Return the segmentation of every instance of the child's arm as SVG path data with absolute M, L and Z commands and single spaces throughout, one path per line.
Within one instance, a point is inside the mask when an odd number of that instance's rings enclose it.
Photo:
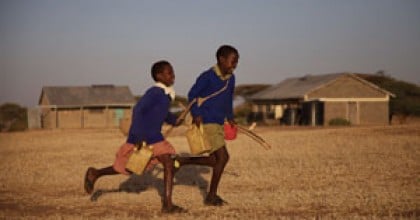
M 190 90 L 188 94 L 188 98 L 189 102 L 190 102 L 196 98 L 200 97 L 203 90 L 205 90 L 208 85 L 208 79 L 205 74 L 201 74 L 197 79 L 195 83 Z M 194 118 L 198 116 L 201 116 L 200 110 L 197 104 L 198 103 L 196 103 L 192 105 L 191 109 L 191 113 Z
M 155 97 L 154 93 L 149 90 L 143 96 L 138 102 L 136 106 L 135 106 L 133 110 L 130 131 L 127 138 L 127 142 L 132 144 L 136 144 L 140 141 L 142 133 L 144 133 L 145 132 L 141 131 L 140 125 L 144 119 L 143 116 L 145 110 L 152 107 L 155 103 L 154 101 Z
M 174 126 L 177 126 L 177 119 L 176 115 L 172 114 L 174 113 L 169 112 L 168 113 L 165 119 L 165 122 Z
M 128 136 L 127 139 L 127 143 L 136 144 L 138 144 L 139 143 L 141 138 L 140 135 L 141 134 L 140 121 L 142 120 L 141 109 L 139 103 L 133 109 L 131 123 Z
M 232 76 L 229 83 L 228 87 L 229 97 L 230 102 L 227 104 L 229 105 L 226 113 L 226 117 L 230 124 L 234 123 L 233 105 L 234 92 L 235 84 L 235 77 L 233 74 Z

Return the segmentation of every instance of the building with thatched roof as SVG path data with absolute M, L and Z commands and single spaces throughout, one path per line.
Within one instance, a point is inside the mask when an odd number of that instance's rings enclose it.
M 132 107 L 135 103 L 135 99 L 128 86 L 100 85 L 95 85 L 91 86 L 59 86 L 43 87 L 39 100 L 39 106 L 41 114 L 41 128 L 94 128 L 119 127 L 121 119 L 131 116 Z
M 313 75 L 308 75 L 301 77 L 289 78 L 279 83 L 257 93 L 247 98 L 252 104 L 252 113 L 250 119 L 259 118 L 268 123 L 277 123 L 279 122 L 290 125 L 327 125 L 332 119 L 344 119 L 355 125 L 376 124 L 388 124 L 389 120 L 389 103 L 390 97 L 395 97 L 395 95 L 353 74 L 345 73 L 334 73 L 336 74 Z

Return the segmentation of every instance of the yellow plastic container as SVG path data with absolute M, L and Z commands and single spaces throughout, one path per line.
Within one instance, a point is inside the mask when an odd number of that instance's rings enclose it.
M 210 151 L 210 145 L 204 133 L 203 126 L 204 125 L 200 125 L 200 127 L 198 127 L 194 125 L 193 125 L 187 130 L 186 135 L 191 153 L 195 155 L 197 155 L 207 153 Z
M 147 146 L 144 144 L 140 149 L 136 148 L 136 149 L 130 156 L 126 165 L 126 169 L 135 174 L 140 175 L 143 173 L 151 158 L 153 154 L 153 146 L 151 145 Z

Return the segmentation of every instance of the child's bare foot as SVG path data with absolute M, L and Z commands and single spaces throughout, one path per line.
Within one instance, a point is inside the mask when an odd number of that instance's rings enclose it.
M 208 195 L 205 200 L 204 203 L 205 205 L 214 206 L 222 206 L 226 204 L 229 204 L 219 196 L 218 195 L 212 196 L 210 196 Z
M 94 168 L 93 167 L 89 167 L 86 172 L 84 180 L 84 188 L 86 193 L 91 194 L 93 191 L 95 182 L 97 178 L 96 172 L 98 171 Z
M 187 211 L 187 210 L 183 208 L 176 205 L 172 205 L 171 207 L 163 206 L 161 212 L 164 213 L 169 213 L 167 214 L 174 213 L 186 213 Z

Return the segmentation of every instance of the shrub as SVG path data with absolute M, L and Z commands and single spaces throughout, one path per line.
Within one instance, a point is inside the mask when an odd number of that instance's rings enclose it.
M 22 131 L 26 129 L 27 127 L 27 112 L 26 108 L 25 108 L 13 103 L 7 103 L 0 105 L 0 131 Z
M 352 124 L 347 120 L 342 118 L 333 118 L 335 119 L 331 119 L 329 122 L 329 125 L 334 126 L 348 126 Z
M 9 131 L 23 131 L 27 129 L 28 128 L 27 123 L 28 122 L 24 119 L 21 119 L 17 120 L 13 123 L 11 125 L 9 129 Z

